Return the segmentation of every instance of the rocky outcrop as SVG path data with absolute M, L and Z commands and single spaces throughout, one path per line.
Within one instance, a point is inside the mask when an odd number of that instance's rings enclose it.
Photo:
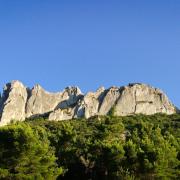
M 143 84 L 131 84 L 128 86 L 126 86 L 122 92 L 121 96 L 119 98 L 115 107 L 115 114 L 118 116 L 123 116 L 142 113 L 143 114 L 149 115 L 157 113 L 161 113 L 172 114 L 176 112 L 175 108 L 170 102 L 165 94 L 160 90 L 156 88 L 153 88 L 147 85 Z
M 121 94 L 121 92 L 123 88 L 113 87 L 112 87 L 107 90 L 106 91 L 106 92 L 103 99 L 102 100 L 101 104 L 99 108 L 99 113 L 97 114 L 101 115 L 108 114 L 111 109 L 115 104 L 116 106 L 116 103 Z
M 27 118 L 40 115 L 47 113 L 49 113 L 59 108 L 63 109 L 64 108 L 74 105 L 78 100 L 79 96 L 81 95 L 81 91 L 76 87 L 67 87 L 63 92 L 55 93 L 50 93 L 44 90 L 41 86 L 37 85 L 33 88 L 33 89 L 29 91 L 29 96 L 27 101 L 26 110 L 26 116 Z
M 16 120 L 20 121 L 25 119 L 26 115 L 25 114 L 25 109 L 27 98 L 27 91 L 26 87 L 20 82 L 18 81 L 12 81 L 12 83 L 10 83 L 6 84 L 4 88 L 3 93 L 0 104 L 0 125 L 5 125 L 9 123 L 10 123 L 11 120 Z
M 5 85 L 2 97 L 0 95 L 0 125 L 8 124 L 12 120 L 25 120 L 26 118 L 30 118 L 38 116 L 46 115 L 49 120 L 66 120 L 74 118 L 88 118 L 97 115 L 106 115 L 110 112 L 113 107 L 114 111 L 114 115 L 121 116 L 131 115 L 140 113 L 150 115 L 150 114 L 161 113 L 172 114 L 176 112 L 176 109 L 168 99 L 166 95 L 160 90 L 144 84 L 129 84 L 128 86 L 118 87 L 113 87 L 106 89 L 103 87 L 99 88 L 96 92 L 90 92 L 85 95 L 83 95 L 78 87 L 68 87 L 62 92 L 54 93 L 50 93 L 44 90 L 41 86 L 37 85 L 30 89 L 25 87 L 21 82 L 17 81 L 13 81 Z
M 66 108 L 62 109 L 58 108 L 60 109 L 54 110 L 51 114 L 50 112 L 49 119 L 51 121 L 56 120 L 54 121 L 63 120 L 69 120 L 74 118 L 76 110 L 75 112 L 75 108 Z
M 103 96 L 105 92 L 105 88 L 103 87 L 99 88 L 96 92 L 88 92 L 82 99 L 77 106 L 78 106 L 77 111 L 77 116 L 75 117 L 83 117 L 88 118 L 93 116 L 98 115 L 99 109 L 99 107 L 101 103 Z

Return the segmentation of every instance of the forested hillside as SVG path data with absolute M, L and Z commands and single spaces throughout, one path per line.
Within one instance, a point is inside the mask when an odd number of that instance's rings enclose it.
M 32 119 L 8 125 L 0 128 L 0 179 L 11 179 L 15 180 L 24 179 L 66 179 L 74 180 L 98 179 L 112 180 L 127 179 L 180 179 L 180 114 L 170 115 L 158 114 L 149 116 L 141 115 L 118 117 L 113 116 L 113 111 L 107 116 L 97 116 L 87 120 L 83 119 L 70 120 L 66 121 L 49 121 L 45 119 Z

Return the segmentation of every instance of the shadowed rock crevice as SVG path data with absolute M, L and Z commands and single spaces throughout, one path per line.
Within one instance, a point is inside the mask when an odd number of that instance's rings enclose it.
M 63 101 L 59 103 L 55 109 L 56 110 L 60 108 L 61 109 L 65 109 L 69 107 L 73 108 L 74 107 L 76 106 L 78 101 L 84 97 L 83 95 L 79 95 L 75 96 L 74 95 L 70 95 L 69 99 Z
M 42 114 L 36 114 L 31 116 L 25 119 L 27 120 L 31 120 L 40 118 L 47 119 L 49 118 L 49 115 L 54 111 L 52 111 Z
M 27 114 L 28 110 L 27 111 L 28 106 L 27 108 L 29 100 L 32 95 L 32 90 L 31 89 L 27 87 L 26 89 L 27 91 L 27 100 L 25 106 L 25 114 Z
M 103 87 L 99 88 L 96 92 L 88 92 L 87 94 L 83 95 L 78 87 L 68 87 L 64 89 L 64 91 L 56 93 L 52 93 L 45 91 L 39 84 L 30 89 L 24 86 L 21 82 L 17 81 L 13 81 L 5 85 L 3 93 L 0 99 L 0 125 L 4 125 L 8 124 L 12 120 L 16 120 L 20 121 L 24 120 L 28 118 L 45 117 L 50 120 L 66 120 L 74 118 L 89 118 L 95 116 L 102 115 L 106 115 L 113 109 L 116 116 L 124 116 L 136 114 L 143 114 L 148 115 L 157 113 L 161 113 L 172 114 L 180 111 L 168 100 L 166 95 L 160 90 L 144 84 L 136 83 L 129 84 L 128 86 L 116 87 L 114 86 L 107 89 Z

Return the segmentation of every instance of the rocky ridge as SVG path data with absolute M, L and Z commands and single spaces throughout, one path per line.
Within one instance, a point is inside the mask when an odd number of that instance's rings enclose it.
M 112 107 L 114 111 L 114 115 L 121 116 L 131 115 L 136 114 L 144 114 L 149 115 L 158 113 L 162 113 L 171 114 L 176 113 L 177 110 L 173 104 L 169 101 L 167 97 L 162 91 L 158 89 L 145 84 L 134 83 L 127 86 L 117 87 L 113 87 L 106 89 L 103 87 L 99 88 L 96 92 L 90 92 L 84 95 L 78 87 L 68 87 L 62 92 L 54 93 L 50 93 L 44 90 L 40 85 L 36 85 L 31 89 L 27 88 L 19 81 L 13 81 L 5 85 L 3 92 L 2 97 L 0 95 L 0 126 L 10 123 L 11 120 L 15 120 L 22 121 L 26 119 L 41 116 L 46 116 L 50 120 L 66 120 L 74 118 L 82 118 L 80 117 L 88 118 L 97 115 L 107 115 L 111 111 Z

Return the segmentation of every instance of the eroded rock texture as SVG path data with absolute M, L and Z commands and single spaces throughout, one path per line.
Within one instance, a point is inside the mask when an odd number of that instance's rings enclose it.
M 30 89 L 25 87 L 21 82 L 17 81 L 13 81 L 5 85 L 2 97 L 0 95 L 0 125 L 4 125 L 8 124 L 12 120 L 16 120 L 21 121 L 27 118 L 42 116 L 46 115 L 49 120 L 68 120 L 74 118 L 88 118 L 97 115 L 106 115 L 110 112 L 113 107 L 114 111 L 114 115 L 121 116 L 131 115 L 139 113 L 149 115 L 157 113 L 162 113 L 171 114 L 175 113 L 177 109 L 174 106 L 168 99 L 166 95 L 160 90 L 144 84 L 129 84 L 128 86 L 118 87 L 113 87 L 106 89 L 103 87 L 99 88 L 96 92 L 90 92 L 85 95 L 83 95 L 78 87 L 68 87 L 62 92 L 54 93 L 50 93 L 44 90 L 41 86 L 37 85 Z

